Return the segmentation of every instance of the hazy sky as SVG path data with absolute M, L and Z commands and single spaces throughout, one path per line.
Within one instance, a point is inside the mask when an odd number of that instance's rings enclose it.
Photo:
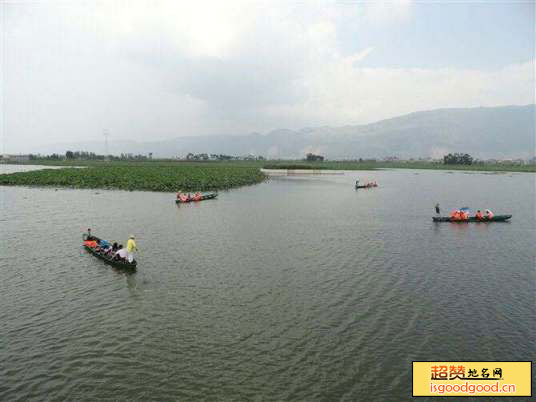
M 309 126 L 360 124 L 415 111 L 446 107 L 488 106 L 535 103 L 535 1 L 409 1 L 389 2 L 323 1 L 134 1 L 2 1 L 1 6 L 1 116 L 2 152 L 39 152 L 39 145 L 102 139 L 103 128 L 108 129 L 113 139 L 154 140 L 181 136 L 265 132 L 278 128 L 300 128 Z

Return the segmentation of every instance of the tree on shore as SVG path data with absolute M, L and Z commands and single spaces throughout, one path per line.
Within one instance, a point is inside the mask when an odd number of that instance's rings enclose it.
M 472 156 L 466 153 L 465 154 L 459 153 L 450 153 L 448 154 L 443 157 L 444 164 L 453 165 L 470 165 L 474 162 Z
M 308 153 L 307 155 L 306 153 L 306 161 L 323 161 L 324 159 L 324 157 L 320 155 L 316 155 L 312 153 Z

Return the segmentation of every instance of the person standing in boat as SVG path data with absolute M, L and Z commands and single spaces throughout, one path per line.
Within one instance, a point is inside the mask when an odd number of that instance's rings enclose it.
M 359 184 L 359 180 L 356 180 L 355 187 L 358 188 Z
M 436 203 L 435 208 L 436 215 L 439 217 L 440 215 L 440 207 L 439 203 Z
M 135 237 L 132 235 L 131 234 L 127 243 L 127 252 L 128 262 L 131 263 L 133 262 L 134 258 L 134 252 L 137 251 L 138 251 L 138 249 L 135 242 Z

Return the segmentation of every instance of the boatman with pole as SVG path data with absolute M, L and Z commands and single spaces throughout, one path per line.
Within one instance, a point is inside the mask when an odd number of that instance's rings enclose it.
M 435 209 L 437 216 L 440 216 L 440 207 L 439 203 L 436 203 L 435 208 Z
M 134 251 L 138 251 L 138 249 L 135 242 L 135 237 L 132 235 L 131 234 L 127 243 L 127 254 L 128 262 L 131 263 L 133 262 L 134 258 Z

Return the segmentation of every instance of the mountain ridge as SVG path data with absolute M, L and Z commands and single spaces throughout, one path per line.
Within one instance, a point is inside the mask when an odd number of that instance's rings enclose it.
M 518 106 L 481 107 L 469 108 L 446 108 L 414 112 L 370 123 L 358 125 L 307 127 L 295 130 L 280 128 L 264 133 L 254 132 L 244 135 L 222 134 L 210 136 L 189 136 L 157 141 L 138 142 L 132 141 L 110 141 L 110 153 L 151 153 L 157 157 L 174 157 L 199 152 L 236 155 L 262 155 L 269 158 L 302 158 L 306 152 L 318 153 L 333 159 L 397 156 L 401 158 L 418 157 L 439 157 L 449 152 L 466 152 L 478 158 L 529 158 L 534 156 L 536 104 Z M 104 144 L 98 142 L 55 144 L 37 152 L 44 153 L 63 153 L 68 149 L 104 153 Z

